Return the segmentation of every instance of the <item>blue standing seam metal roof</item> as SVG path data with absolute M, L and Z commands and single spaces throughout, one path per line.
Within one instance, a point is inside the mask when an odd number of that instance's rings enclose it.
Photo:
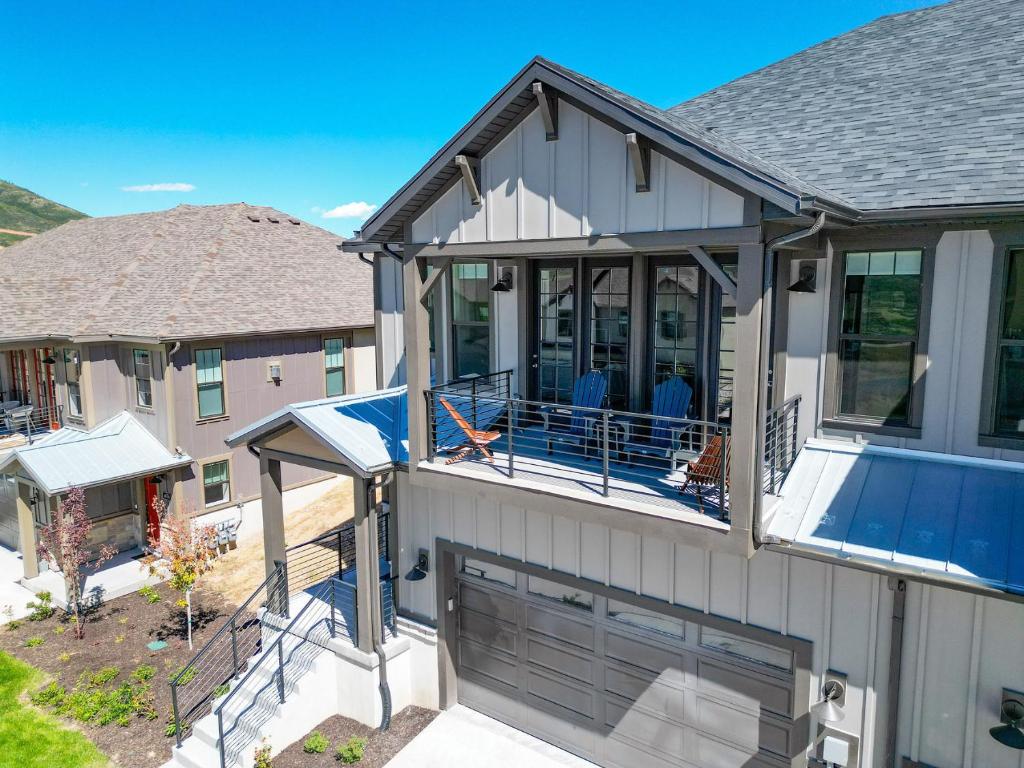
M 842 559 L 884 565 L 894 570 L 932 576 L 1024 596 L 1024 464 L 891 448 L 810 440 L 801 451 L 781 491 L 781 500 L 765 515 L 765 540 Z
M 339 396 L 289 405 L 229 436 L 225 442 L 232 447 L 253 442 L 288 425 L 294 425 L 306 430 L 338 454 L 340 460 L 362 476 L 368 477 L 408 462 L 408 403 L 406 386 L 369 393 Z
M 171 452 L 132 415 L 125 410 L 90 430 L 65 427 L 42 437 L 30 444 L 17 447 L 0 460 L 0 473 L 16 463 L 48 496 L 63 493 L 73 487 L 87 488 L 163 472 L 192 464 L 193 459 L 185 454 Z

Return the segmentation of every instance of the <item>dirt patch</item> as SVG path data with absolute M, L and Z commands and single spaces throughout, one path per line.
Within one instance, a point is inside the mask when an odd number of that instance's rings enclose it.
M 264 560 L 263 539 L 260 535 L 246 538 L 239 542 L 237 548 L 220 557 L 214 570 L 205 581 L 206 588 L 217 591 L 234 604 L 241 604 L 266 578 Z M 353 517 L 352 481 L 344 477 L 340 482 L 320 497 L 303 508 L 289 513 L 285 517 L 285 538 L 288 546 L 302 543 L 328 531 L 336 529 Z
M 439 712 L 408 706 L 392 719 L 389 730 L 382 732 L 341 716 L 334 716 L 321 723 L 315 730 L 320 732 L 330 741 L 330 747 L 322 754 L 307 754 L 302 750 L 305 737 L 286 748 L 273 761 L 274 768 L 310 768 L 318 766 L 335 766 L 342 765 L 335 758 L 335 750 L 354 736 L 365 738 L 367 743 L 363 758 L 356 764 L 357 768 L 381 768 L 432 721 Z
M 158 603 L 150 603 L 137 592 L 101 605 L 87 616 L 84 640 L 75 639 L 72 619 L 58 609 L 51 618 L 37 622 L 23 621 L 17 629 L 0 628 L 0 649 L 42 670 L 68 689 L 72 688 L 82 673 L 92 674 L 105 667 L 117 667 L 120 671 L 117 682 L 126 682 L 131 672 L 141 665 L 152 665 L 158 670 L 151 682 L 157 716 L 156 720 L 132 719 L 128 726 L 74 724 L 108 756 L 114 764 L 136 768 L 155 768 L 170 759 L 174 738 L 164 735 L 172 705 L 167 677 L 186 663 L 193 654 L 186 643 L 183 611 L 175 605 L 177 595 L 164 584 L 155 588 L 162 598 Z M 199 649 L 234 609 L 219 594 L 203 588 L 193 595 L 195 649 Z M 151 651 L 145 646 L 155 640 L 164 640 L 168 646 L 159 652 Z M 25 647 L 29 638 L 42 638 L 42 645 Z

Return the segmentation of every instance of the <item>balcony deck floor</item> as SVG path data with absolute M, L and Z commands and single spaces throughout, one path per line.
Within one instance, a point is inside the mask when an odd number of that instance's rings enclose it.
M 507 439 L 504 435 L 489 446 L 495 460 L 489 463 L 478 451 L 454 462 L 447 469 L 483 478 L 548 487 L 554 492 L 565 491 L 577 497 L 581 494 L 603 498 L 603 470 L 600 452 L 592 450 L 590 459 L 585 458 L 583 448 L 556 443 L 553 454 L 546 453 L 546 433 L 539 427 L 528 427 L 514 431 L 512 472 L 510 477 Z M 638 458 L 631 466 L 619 452 L 612 450 L 609 464 L 608 500 L 623 500 L 673 511 L 703 514 L 715 520 L 723 519 L 718 488 L 704 488 L 702 501 L 694 492 L 679 493 L 686 478 L 685 467 L 670 473 L 667 459 Z M 432 464 L 444 466 L 455 452 L 439 452 Z

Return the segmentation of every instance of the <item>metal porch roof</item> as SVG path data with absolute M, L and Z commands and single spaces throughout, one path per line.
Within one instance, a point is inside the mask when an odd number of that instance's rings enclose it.
M 231 447 L 253 442 L 271 434 L 290 424 L 306 430 L 337 453 L 341 461 L 363 476 L 368 477 L 408 461 L 408 419 L 406 386 L 363 394 L 348 395 L 289 405 L 229 436 L 225 442 Z
M 0 473 L 15 463 L 48 495 L 63 493 L 72 487 L 91 487 L 162 472 L 191 464 L 193 460 L 188 455 L 172 453 L 138 421 L 125 410 L 90 430 L 66 427 L 43 437 L 30 444 L 17 447 L 0 460 Z
M 1024 464 L 891 448 L 809 440 L 799 455 L 781 491 L 781 499 L 765 516 L 765 541 L 789 546 L 793 549 L 855 563 L 859 562 L 897 572 L 1024 596 Z

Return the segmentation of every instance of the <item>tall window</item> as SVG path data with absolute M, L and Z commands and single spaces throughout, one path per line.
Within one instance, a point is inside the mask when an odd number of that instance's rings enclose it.
M 718 383 L 717 394 L 719 419 L 726 421 L 731 419 L 736 358 L 736 304 L 735 297 L 719 289 L 720 304 L 718 359 Z M 723 269 L 735 282 L 738 278 L 738 267 L 734 265 L 723 265 Z
M 324 339 L 325 370 L 326 382 L 326 395 L 330 397 L 345 394 L 345 373 L 344 362 L 345 340 L 341 338 Z
M 922 252 L 918 250 L 850 252 L 844 255 L 841 317 L 838 351 L 838 416 L 860 418 L 895 425 L 910 425 L 914 371 L 914 359 L 918 347 L 922 284 Z
M 699 297 L 700 271 L 697 266 L 658 266 L 654 274 L 655 283 L 654 349 L 654 385 L 677 375 L 683 377 L 690 386 L 696 390 L 697 357 L 700 328 L 699 319 L 700 306 Z
M 539 396 L 542 401 L 556 403 L 570 403 L 573 386 L 576 376 L 576 363 L 575 328 L 576 324 L 575 269 L 570 266 L 542 266 L 537 269 L 537 310 L 538 334 L 537 367 Z
M 221 348 L 196 349 L 195 360 L 199 419 L 223 415 L 225 411 L 224 386 L 222 352 Z
M 144 407 L 151 408 L 153 404 L 152 391 L 152 371 L 151 354 L 149 350 L 135 349 L 133 353 L 133 363 L 137 397 L 137 405 Z
M 1012 251 L 1008 256 L 997 342 L 997 368 L 994 430 L 997 435 L 1013 437 L 1024 436 L 1024 250 Z
M 230 501 L 231 496 L 230 486 L 229 463 L 226 459 L 203 465 L 203 489 L 205 506 L 209 507 Z
M 487 373 L 490 368 L 490 357 L 489 302 L 490 296 L 489 271 L 487 262 L 463 262 L 453 264 L 451 269 L 452 293 L 453 370 L 455 377 Z
M 629 388 L 628 364 L 630 299 L 630 270 L 628 266 L 594 267 L 590 270 L 591 288 L 591 299 L 590 368 L 605 372 L 608 384 L 608 401 L 613 408 L 623 409 L 628 406 Z
M 68 393 L 69 411 L 72 416 L 80 417 L 82 413 L 80 378 L 80 363 L 79 352 L 74 349 L 64 349 L 63 353 L 66 384 Z

